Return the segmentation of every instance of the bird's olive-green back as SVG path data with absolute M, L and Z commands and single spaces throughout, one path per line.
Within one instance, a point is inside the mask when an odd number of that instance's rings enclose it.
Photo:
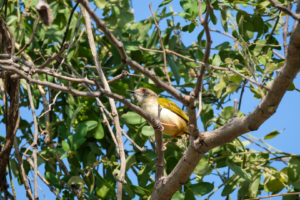
M 168 109 L 175 113 L 185 120 L 186 121 L 187 121 L 188 123 L 189 119 L 182 109 L 179 108 L 173 101 L 163 98 L 158 98 L 158 102 L 161 106 L 163 108 Z

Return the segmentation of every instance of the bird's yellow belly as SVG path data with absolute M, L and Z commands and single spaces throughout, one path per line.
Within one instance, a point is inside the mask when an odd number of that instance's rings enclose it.
M 188 123 L 182 118 L 173 112 L 165 108 L 162 108 L 160 115 L 160 122 L 163 123 L 164 130 L 161 132 L 164 134 L 172 136 L 178 133 L 180 133 L 177 135 L 181 135 L 186 132 L 187 134 L 188 132 Z M 143 104 L 142 107 L 146 112 L 154 118 L 157 119 L 158 117 L 158 104 L 151 103 L 153 104 Z

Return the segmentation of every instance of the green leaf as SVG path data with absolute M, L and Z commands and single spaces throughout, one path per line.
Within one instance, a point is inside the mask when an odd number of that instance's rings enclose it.
M 146 121 L 146 120 L 136 113 L 131 111 L 127 112 L 127 113 L 122 115 L 122 117 L 125 121 L 126 125 L 127 124 L 135 125 L 140 124 Z
M 276 130 L 273 131 L 267 134 L 264 138 L 265 139 L 271 139 L 280 134 L 281 133 Z
M 128 11 L 124 12 L 125 11 L 121 12 L 119 16 L 118 15 L 119 28 L 121 29 L 125 28 L 129 28 L 130 25 L 133 24 L 134 20 L 134 17 L 132 13 Z
M 74 123 L 77 116 L 77 115 L 81 109 L 83 107 L 84 103 L 81 103 L 76 109 L 74 113 L 73 111 L 72 119 L 71 120 L 71 124 L 73 124 Z
M 141 132 L 144 136 L 149 137 L 153 135 L 154 135 L 154 131 L 153 127 L 149 126 L 143 126 L 142 130 L 141 131 Z
M 171 70 L 172 71 L 176 81 L 177 85 L 179 85 L 180 79 L 180 77 L 178 67 L 174 61 L 171 56 L 167 55 L 166 56 L 168 65 L 170 66 Z
M 141 197 L 150 196 L 151 194 L 151 192 L 149 190 L 145 189 L 144 188 L 139 186 L 131 185 L 130 187 L 134 192 L 136 194 Z
M 172 196 L 171 200 L 184 200 L 184 196 L 182 195 L 180 191 L 176 191 L 176 193 Z
M 129 156 L 126 158 L 126 171 L 128 171 L 132 165 L 136 163 L 137 162 L 135 154 L 133 154 Z
M 14 175 L 14 177 L 17 177 L 19 174 L 19 170 L 18 165 L 15 159 L 11 159 L 9 160 L 10 162 L 10 167 Z
M 215 54 L 213 57 L 212 65 L 216 66 L 220 66 L 221 62 L 221 58 L 219 54 Z
M 45 175 L 46 180 L 49 181 L 50 184 L 58 188 L 62 188 L 63 187 L 59 184 L 59 180 L 56 176 L 49 172 L 46 172 Z
M 213 24 L 216 25 L 217 23 L 217 19 L 213 12 L 213 10 L 211 10 L 210 14 L 210 18 Z M 205 5 L 206 5 L 206 4 L 205 3 Z
M 143 169 L 139 171 L 138 176 L 138 180 L 139 186 L 144 187 L 145 187 L 149 180 L 150 174 L 152 168 L 156 162 L 154 160 L 152 163 L 148 164 L 145 165 Z
M 87 132 L 97 127 L 98 126 L 98 122 L 93 120 L 89 120 L 91 121 L 85 121 L 77 125 L 76 129 L 77 129 L 76 133 L 76 137 L 79 137 L 76 139 L 82 138 L 86 136 Z
M 185 199 L 183 200 L 196 200 L 194 196 L 194 194 L 190 188 L 188 188 L 185 192 Z
M 79 176 L 72 176 L 69 180 L 66 187 L 68 188 L 66 189 L 71 189 L 71 186 L 76 184 L 77 185 L 83 185 L 81 186 L 85 185 L 85 181 Z
M 214 185 L 211 183 L 206 182 L 202 182 L 200 183 L 194 184 L 189 187 L 192 191 L 195 196 L 199 197 L 211 192 L 214 188 Z
M 229 166 L 231 170 L 235 172 L 235 174 L 236 174 L 247 181 L 249 181 L 250 183 L 251 179 L 250 181 L 250 176 L 247 172 L 236 165 L 233 164 L 229 162 L 226 162 L 228 166 L 228 168 Z
M 194 173 L 200 176 L 204 176 L 210 174 L 212 170 L 211 166 L 209 164 L 209 160 L 208 155 L 204 155 L 197 165 L 194 171 Z
M 161 7 L 173 1 L 171 0 L 166 0 L 162 2 L 158 7 Z
M 266 45 L 266 41 L 262 40 L 256 40 L 253 52 L 254 55 L 257 56 L 260 54 L 264 46 L 265 43 Z
M 264 32 L 263 33 L 264 29 L 264 22 L 262 18 L 260 17 L 262 16 L 255 15 L 252 19 L 252 21 L 254 25 L 254 31 L 258 33 L 256 38 L 259 38 Z
M 106 186 L 111 190 L 114 191 L 115 188 L 105 179 L 101 176 L 98 174 L 100 173 L 96 173 L 96 178 L 99 180 Z
M 94 2 L 97 7 L 101 9 L 104 9 L 107 3 L 106 0 L 95 0 Z
M 63 150 L 66 152 L 69 152 L 70 151 L 70 147 L 68 143 L 67 142 L 63 140 L 62 143 Z
M 240 85 L 230 84 L 226 87 L 226 92 L 227 94 L 231 94 L 235 92 L 235 91 L 239 86 Z
M 258 175 L 254 178 L 252 183 L 250 183 L 249 192 L 251 198 L 253 198 L 257 196 L 259 186 L 261 177 L 261 176 L 260 172 L 259 174 L 256 174 Z
M 86 140 L 86 138 L 81 138 L 76 141 L 75 142 L 73 145 L 74 150 L 77 150 Z
M 296 157 L 292 157 L 290 161 L 289 162 L 287 172 L 289 179 L 292 182 L 296 182 L 300 181 L 300 158 Z
M 193 22 L 189 25 L 188 29 L 189 33 L 193 32 L 193 31 L 195 28 L 195 24 Z
M 249 191 L 250 182 L 246 181 L 243 181 L 240 186 L 238 192 L 238 196 L 243 198 L 244 197 L 246 196 Z
M 228 32 L 227 17 L 226 11 L 222 10 L 221 11 L 221 21 L 223 28 L 225 32 Z
M 238 185 L 238 182 L 240 178 L 239 176 L 236 176 L 234 177 L 228 181 L 223 190 L 221 194 L 221 196 L 226 196 L 230 194 L 235 190 Z
M 61 154 L 65 153 L 64 149 L 60 148 L 56 148 L 54 149 L 50 149 L 49 151 L 53 153 L 56 153 Z
M 190 0 L 181 0 L 180 3 L 181 6 L 185 12 L 188 12 L 191 6 L 191 4 Z
M 102 139 L 104 136 L 104 132 L 103 127 L 101 122 L 99 120 L 97 128 L 95 130 L 94 138 L 97 139 Z

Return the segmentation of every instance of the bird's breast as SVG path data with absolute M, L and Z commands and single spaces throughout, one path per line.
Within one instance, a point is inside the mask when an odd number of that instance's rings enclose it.
M 171 136 L 177 133 L 182 132 L 182 133 L 187 132 L 187 122 L 182 118 L 175 113 L 166 108 L 162 108 L 160 115 L 160 119 L 161 123 L 164 123 L 164 128 L 163 133 L 167 135 L 171 135 Z M 155 103 L 151 102 L 153 103 L 145 103 L 141 105 L 142 109 L 152 117 L 155 119 L 158 119 L 158 103 Z

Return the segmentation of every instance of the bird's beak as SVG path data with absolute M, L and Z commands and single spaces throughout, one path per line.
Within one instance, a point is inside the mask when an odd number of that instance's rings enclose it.
M 127 92 L 134 93 L 132 94 L 137 93 L 135 91 L 131 90 L 127 90 Z

